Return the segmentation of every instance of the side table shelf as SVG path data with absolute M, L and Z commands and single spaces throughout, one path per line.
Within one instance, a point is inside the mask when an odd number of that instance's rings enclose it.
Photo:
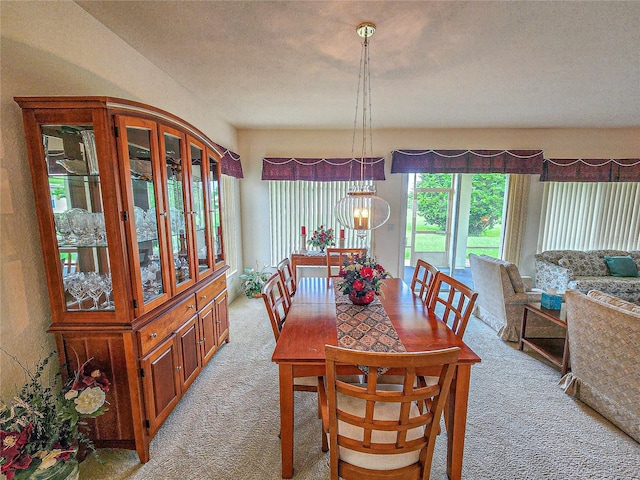
M 552 310 L 541 307 L 540 303 L 528 303 L 524 307 L 519 345 L 519 350 L 523 351 L 524 344 L 531 348 L 552 363 L 560 368 L 561 375 L 565 375 L 568 369 L 569 361 L 569 356 L 568 333 L 565 333 L 565 338 L 548 338 L 526 337 L 526 330 L 528 313 L 533 312 L 542 318 L 558 325 L 566 331 L 567 328 L 565 307 L 563 303 L 561 310 Z

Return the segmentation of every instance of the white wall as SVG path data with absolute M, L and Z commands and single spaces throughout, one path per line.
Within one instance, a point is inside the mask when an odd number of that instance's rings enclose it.
M 385 267 L 395 276 L 399 275 L 403 257 L 404 211 L 407 199 L 403 197 L 405 179 L 403 175 L 390 173 L 391 163 L 391 151 L 395 149 L 542 149 L 549 158 L 613 158 L 637 157 L 640 150 L 640 128 L 623 129 L 452 129 L 430 130 L 382 130 L 373 132 L 374 156 L 386 156 L 386 181 L 378 183 L 377 195 L 390 202 L 391 216 L 387 224 L 374 231 L 374 253 Z M 241 183 L 244 266 L 267 263 L 270 257 L 268 232 L 269 221 L 268 181 L 261 181 L 261 162 L 263 157 L 351 157 L 352 131 L 322 130 L 318 131 L 296 130 L 240 130 L 239 142 L 245 176 Z M 537 178 L 532 182 L 521 266 L 523 275 L 534 275 L 533 256 L 536 248 L 543 188 Z
M 11 2 L 1 1 L 1 70 L 0 113 L 1 117 L 0 172 L 0 346 L 30 365 L 54 349 L 53 335 L 46 333 L 51 317 L 26 149 L 20 108 L 13 100 L 14 96 L 39 95 L 102 95 L 126 98 L 149 104 L 175 114 L 199 128 L 213 140 L 236 150 L 236 130 L 206 108 L 206 102 L 193 96 L 74 3 L 69 1 L 39 2 Z M 0 353 L 0 396 L 6 399 L 24 380 L 21 372 L 15 368 L 5 355 Z

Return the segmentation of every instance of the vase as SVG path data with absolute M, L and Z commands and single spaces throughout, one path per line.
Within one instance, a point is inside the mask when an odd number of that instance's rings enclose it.
M 325 246 L 320 246 L 319 249 L 320 247 L 320 252 L 324 253 L 325 249 Z
M 352 303 L 356 305 L 360 305 L 362 306 L 367 305 L 371 303 L 375 297 L 375 295 L 368 296 L 366 295 L 358 297 L 357 294 L 353 289 L 349 294 L 349 298 Z
M 79 480 L 79 466 L 78 461 L 74 459 L 71 459 L 66 461 L 59 461 L 49 468 L 41 470 L 37 470 L 29 476 L 29 480 Z

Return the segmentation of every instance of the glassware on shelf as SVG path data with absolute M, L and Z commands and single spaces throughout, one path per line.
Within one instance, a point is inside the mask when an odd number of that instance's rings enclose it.
M 111 293 L 113 289 L 112 281 L 112 277 L 110 271 L 102 277 L 103 288 L 106 298 L 105 302 L 102 306 L 103 309 L 109 310 L 114 309 L 114 305 L 110 298 Z
M 87 285 L 84 273 L 81 272 L 65 277 L 65 286 L 66 290 L 70 293 L 75 300 L 77 306 L 76 309 L 79 310 L 83 310 L 82 306 L 82 302 L 88 298 L 88 294 Z
M 93 309 L 98 310 L 99 308 L 98 304 L 98 300 L 104 292 L 103 288 L 103 284 L 101 276 L 95 272 L 89 272 L 85 275 L 86 281 L 86 285 L 87 293 L 93 301 Z
M 75 304 L 75 310 L 114 310 L 114 305 L 110 298 L 111 293 L 113 289 L 112 284 L 111 272 L 103 274 L 98 272 L 80 272 L 65 276 L 63 280 L 65 289 L 74 298 Z M 93 302 L 92 308 L 85 308 L 82 303 L 90 298 Z M 104 297 L 105 301 L 101 303 L 100 299 Z
M 58 244 L 72 244 L 76 241 L 66 212 L 60 213 L 54 213 L 54 221 L 56 229 Z

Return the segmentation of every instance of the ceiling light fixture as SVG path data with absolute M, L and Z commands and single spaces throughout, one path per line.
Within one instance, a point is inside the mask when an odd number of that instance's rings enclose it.
M 362 45 L 358 86 L 352 145 L 352 157 L 351 170 L 357 161 L 360 165 L 360 182 L 351 186 L 347 195 L 338 202 L 334 208 L 334 213 L 339 223 L 346 228 L 354 229 L 359 238 L 364 238 L 367 232 L 380 227 L 387 221 L 390 215 L 390 206 L 385 200 L 375 195 L 376 191 L 371 179 L 367 181 L 365 177 L 365 167 L 369 163 L 369 172 L 373 177 L 373 164 L 375 160 L 372 153 L 371 100 L 369 45 L 369 40 L 376 30 L 376 26 L 370 22 L 363 22 L 356 29 L 358 35 L 364 39 Z M 358 128 L 359 102 L 361 86 L 362 88 L 362 148 L 360 154 L 360 159 L 356 159 L 355 154 L 356 135 Z M 367 133 L 369 141 L 367 145 Z

